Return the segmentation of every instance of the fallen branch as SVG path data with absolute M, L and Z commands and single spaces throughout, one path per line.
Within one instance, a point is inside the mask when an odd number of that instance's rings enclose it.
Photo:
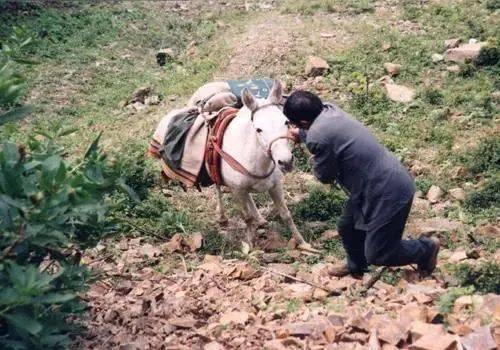
M 328 292 L 329 294 L 330 295 L 337 296 L 342 294 L 342 291 L 334 289 L 330 289 L 324 286 L 318 284 L 314 282 L 309 281 L 296 277 L 267 268 L 263 267 L 260 268 L 264 270 L 271 273 L 277 275 L 288 278 L 297 282 L 304 283 L 312 286 L 316 288 L 321 289 Z
M 389 268 L 386 266 L 381 267 L 378 271 L 374 272 L 370 278 L 362 288 L 360 292 L 361 294 L 365 294 L 382 276 Z

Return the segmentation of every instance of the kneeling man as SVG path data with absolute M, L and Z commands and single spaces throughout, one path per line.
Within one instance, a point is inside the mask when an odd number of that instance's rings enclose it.
M 394 155 L 381 145 L 364 125 L 348 115 L 337 106 L 323 103 L 315 94 L 305 91 L 297 91 L 290 95 L 284 106 L 284 113 L 296 128 L 291 129 L 291 134 L 297 141 L 302 140 L 314 157 L 314 173 L 321 182 L 331 184 L 338 183 L 349 195 L 349 199 L 338 224 L 338 230 L 347 254 L 347 264 L 331 270 L 332 274 L 340 277 L 349 274 L 358 277 L 366 271 L 368 265 L 399 266 L 416 263 L 421 271 L 429 274 L 433 272 L 436 266 L 440 242 L 436 238 L 402 239 L 404 229 L 412 203 L 415 188 L 413 180 Z

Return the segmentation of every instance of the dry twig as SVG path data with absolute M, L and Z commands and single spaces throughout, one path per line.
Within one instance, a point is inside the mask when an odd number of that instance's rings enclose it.
M 288 278 L 297 282 L 308 284 L 316 288 L 321 289 L 328 292 L 330 296 L 331 295 L 337 295 L 337 296 L 342 294 L 342 291 L 333 289 L 330 289 L 324 286 L 318 284 L 314 282 L 309 281 L 296 277 L 283 273 L 268 268 L 262 267 L 263 270 L 271 273 L 277 275 Z

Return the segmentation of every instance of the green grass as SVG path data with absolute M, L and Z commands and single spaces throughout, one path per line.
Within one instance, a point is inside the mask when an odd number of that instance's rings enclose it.
M 144 140 L 155 125 L 150 123 L 145 129 L 143 123 L 138 123 L 128 110 L 119 108 L 120 103 L 130 98 L 133 91 L 140 86 L 151 86 L 161 99 L 173 94 L 181 98 L 192 92 L 201 84 L 212 79 L 214 73 L 224 61 L 203 45 L 211 40 L 216 32 L 215 18 L 184 18 L 171 12 L 159 14 L 140 1 L 130 8 L 121 3 L 92 5 L 82 2 L 69 7 L 29 6 L 27 12 L 14 17 L 7 13 L 1 17 L 0 33 L 7 35 L 13 24 L 23 26 L 37 37 L 32 48 L 32 58 L 39 63 L 27 72 L 30 76 L 28 89 L 36 96 L 37 118 L 40 123 L 60 118 L 84 129 L 105 130 L 104 139 L 109 139 L 117 149 L 125 142 L 138 136 Z M 176 52 L 175 62 L 159 68 L 155 61 L 156 50 L 168 46 Z M 199 54 L 190 60 L 185 55 L 186 46 L 192 42 L 196 44 Z M 90 136 L 86 133 L 79 133 L 79 141 L 86 141 Z
M 500 136 L 493 136 L 493 137 L 482 139 L 476 147 L 470 153 L 466 155 L 465 161 L 473 175 L 476 175 L 482 173 L 497 173 L 500 169 Z
M 313 15 L 319 12 L 331 13 L 335 12 L 353 14 L 359 14 L 365 12 L 369 12 L 373 11 L 375 1 L 371 0 L 311 0 L 307 1 L 303 0 L 288 0 L 283 4 L 282 12 L 287 13 L 298 13 L 304 15 Z
M 456 299 L 462 296 L 467 295 L 474 293 L 474 287 L 470 286 L 468 287 L 463 287 L 451 288 L 442 294 L 440 296 L 437 302 L 439 308 L 439 312 L 445 315 L 451 313 Z
M 322 188 L 316 187 L 311 189 L 308 196 L 300 202 L 293 206 L 293 210 L 294 216 L 304 221 L 326 221 L 333 220 L 338 217 L 341 213 L 345 203 L 346 197 L 340 190 L 325 190 Z
M 500 294 L 500 264 L 496 262 L 491 261 L 474 266 L 467 264 L 460 264 L 453 267 L 453 272 L 458 281 L 460 286 L 465 287 L 472 287 L 479 293 L 485 294 L 490 293 Z

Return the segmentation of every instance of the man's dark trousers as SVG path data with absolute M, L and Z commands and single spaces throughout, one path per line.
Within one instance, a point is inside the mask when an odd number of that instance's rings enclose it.
M 430 245 L 424 240 L 416 239 L 402 240 L 402 236 L 408 215 L 411 208 L 412 203 L 411 201 L 397 212 L 388 223 L 374 230 L 359 230 L 355 228 L 355 220 L 353 214 L 355 209 L 349 201 L 338 223 L 338 230 L 347 254 L 347 259 L 349 271 L 354 274 L 358 274 L 366 271 L 368 265 L 391 266 L 400 266 L 423 262 L 430 257 Z

